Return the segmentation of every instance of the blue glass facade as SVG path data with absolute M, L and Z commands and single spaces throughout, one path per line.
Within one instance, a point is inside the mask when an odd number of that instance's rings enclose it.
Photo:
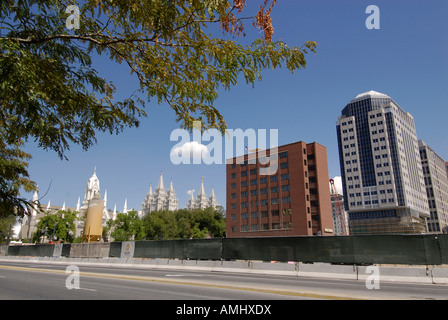
M 356 130 L 359 154 L 360 168 L 363 186 L 364 187 L 376 186 L 376 180 L 370 135 L 370 130 L 368 113 L 373 110 L 377 110 L 383 106 L 388 104 L 393 101 L 391 98 L 379 98 L 367 96 L 363 99 L 356 99 L 348 104 L 342 111 L 342 116 L 349 117 L 354 116 L 356 120 Z M 342 172 L 344 171 L 341 167 Z

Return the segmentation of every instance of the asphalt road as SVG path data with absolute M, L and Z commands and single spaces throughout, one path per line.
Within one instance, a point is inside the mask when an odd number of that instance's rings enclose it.
M 384 300 L 401 299 L 448 299 L 448 285 L 440 285 L 399 283 L 382 282 L 379 289 L 368 289 L 363 281 L 304 278 L 281 276 L 252 275 L 214 272 L 205 272 L 119 268 L 88 266 L 73 267 L 68 269 L 66 265 L 35 263 L 1 262 L 0 263 L 0 300 L 96 300 L 165 300 L 176 301 L 182 312 L 188 312 L 182 301 L 227 300 L 240 301 L 244 300 L 259 301 L 277 300 L 330 299 L 380 299 Z

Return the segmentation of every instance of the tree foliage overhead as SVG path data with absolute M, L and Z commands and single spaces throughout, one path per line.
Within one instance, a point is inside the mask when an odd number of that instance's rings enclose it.
M 79 144 L 86 150 L 95 143 L 97 132 L 119 133 L 126 127 L 138 127 L 140 117 L 146 116 L 145 102 L 166 103 L 173 109 L 181 126 L 192 129 L 193 120 L 200 120 L 205 128 L 217 128 L 223 131 L 227 125 L 215 104 L 219 88 L 231 89 L 242 76 L 249 85 L 261 79 L 262 70 L 285 66 L 292 72 L 306 65 L 305 54 L 315 50 L 316 43 L 309 41 L 301 47 L 289 47 L 286 43 L 273 41 L 273 30 L 271 11 L 277 0 L 264 0 L 254 16 L 246 16 L 246 0 L 86 0 L 82 1 L 64 0 L 1 0 L 0 5 L 0 126 L 5 144 L 14 146 L 32 138 L 42 149 L 55 150 L 62 159 L 72 144 Z M 118 64 L 124 64 L 139 81 L 139 87 L 126 99 L 116 100 L 116 85 L 98 73 L 92 58 L 97 55 Z M 247 34 L 244 23 L 248 20 L 263 32 L 261 39 L 249 39 L 249 45 L 239 44 L 234 37 Z M 79 6 L 79 29 L 68 29 L 66 25 L 73 12 L 65 12 L 69 5 Z M 221 37 L 211 34 L 213 26 L 219 26 L 223 33 Z M 21 173 L 21 177 L 27 178 L 27 173 Z

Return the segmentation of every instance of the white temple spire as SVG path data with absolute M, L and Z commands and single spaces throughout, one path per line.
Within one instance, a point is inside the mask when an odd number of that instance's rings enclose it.
M 117 213 L 116 208 L 116 203 L 115 203 L 113 212 L 112 217 L 113 220 L 116 220 Z
M 158 184 L 157 190 L 164 190 L 164 186 L 163 179 L 162 171 L 161 171 Z
M 203 177 L 201 177 L 201 184 L 200 193 L 199 191 L 198 196 L 203 195 L 205 195 L 205 191 L 203 181 Z
M 127 205 L 127 197 L 125 200 L 123 211 L 123 213 L 127 213 L 128 212 Z
M 38 198 L 38 191 L 36 190 L 33 195 L 33 207 L 31 213 L 32 216 L 36 216 L 37 214 Z

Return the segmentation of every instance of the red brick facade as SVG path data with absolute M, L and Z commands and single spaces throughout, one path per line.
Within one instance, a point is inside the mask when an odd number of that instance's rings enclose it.
M 277 160 L 272 159 L 270 164 L 264 165 L 257 161 L 253 165 L 248 160 L 248 154 L 243 157 L 230 159 L 233 164 L 226 164 L 227 198 L 226 208 L 227 214 L 227 237 L 253 237 L 274 236 L 333 235 L 333 220 L 332 216 L 326 148 L 317 143 L 310 143 L 298 142 L 278 147 Z M 260 167 L 273 166 L 272 161 L 278 161 L 278 168 L 276 173 L 271 175 L 260 175 Z M 266 150 L 266 155 L 272 157 L 270 150 Z

